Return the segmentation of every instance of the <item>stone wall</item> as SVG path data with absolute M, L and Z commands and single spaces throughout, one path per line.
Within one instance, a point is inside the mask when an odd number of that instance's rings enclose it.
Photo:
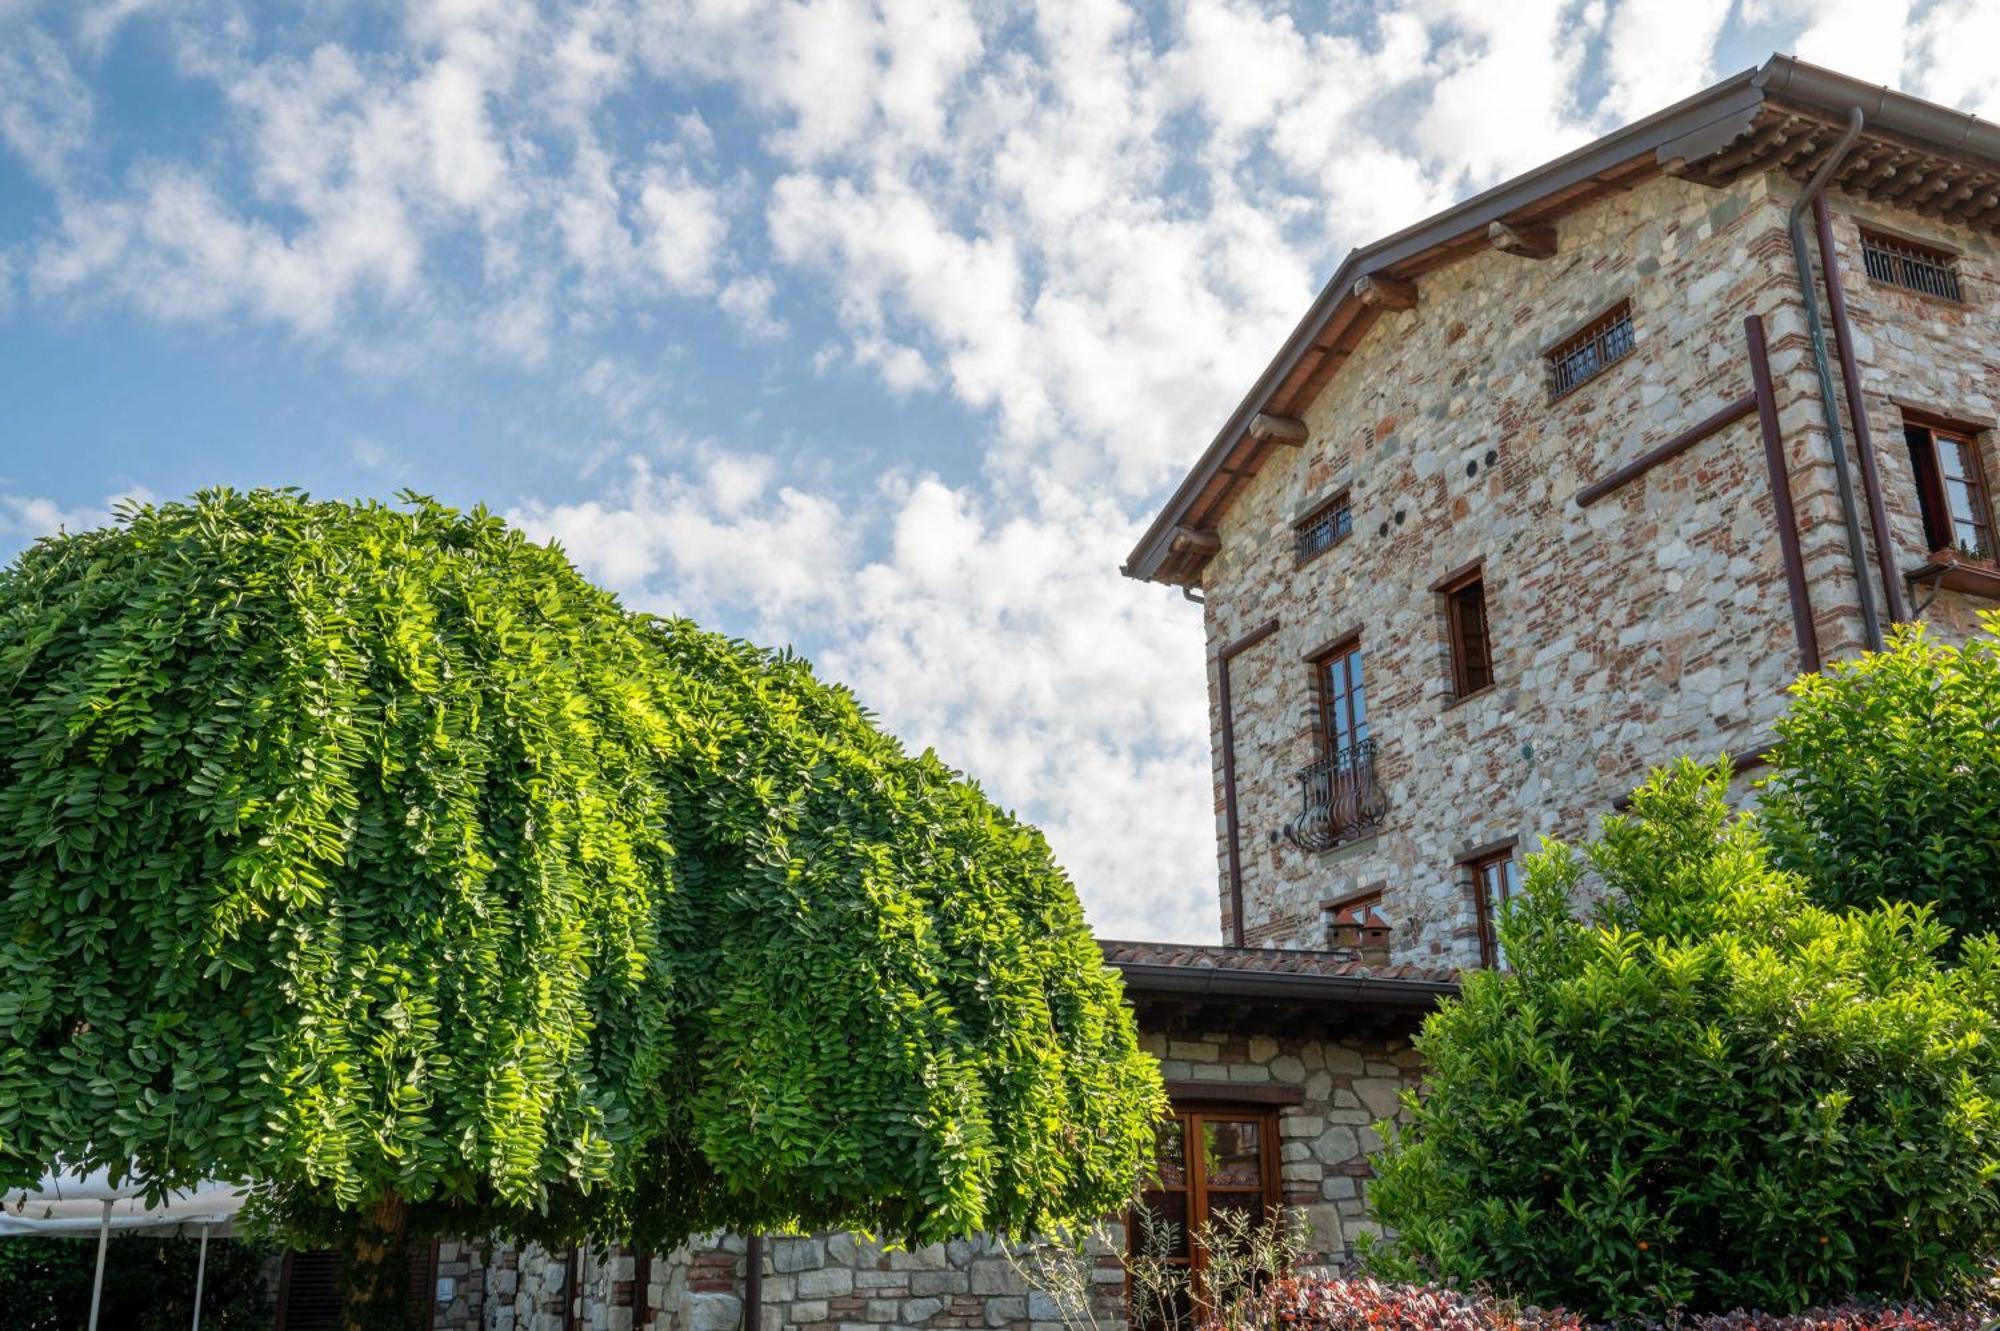
M 1416 308 L 1385 315 L 1306 414 L 1308 443 L 1263 467 L 1226 512 L 1204 581 L 1209 655 L 1273 617 L 1279 631 L 1235 658 L 1231 672 L 1247 942 L 1271 946 L 1324 946 L 1329 900 L 1379 888 L 1397 963 L 1476 965 L 1480 954 L 1468 852 L 1512 840 L 1525 852 L 1549 834 L 1576 840 L 1653 765 L 1680 754 L 1744 753 L 1762 747 L 1799 665 L 1757 418 L 1743 419 L 1586 509 L 1575 492 L 1750 390 L 1743 316 L 1763 316 L 1821 656 L 1849 656 L 1862 645 L 1857 599 L 1784 220 L 1795 186 L 1770 175 L 1716 190 L 1662 176 L 1561 219 L 1559 254 L 1542 262 L 1482 251 L 1421 277 Z M 1354 631 L 1360 634 L 1373 739 L 1390 810 L 1374 835 L 1321 855 L 1294 848 L 1280 833 L 1300 807 L 1296 772 L 1319 757 L 1313 651 Z M 1991 309 L 1911 312 L 1915 296 L 1888 289 L 1852 301 L 1872 332 L 1864 356 L 1881 402 L 1891 382 L 1990 412 L 1996 362 Z M 1476 560 L 1483 565 L 1496 686 L 1464 700 L 1454 698 L 1439 578 Z M 1632 302 L 1635 352 L 1556 402 L 1548 396 L 1544 353 L 1553 342 L 1622 299 Z M 1294 559 L 1293 522 L 1343 487 L 1352 495 L 1353 535 L 1302 566 Z M 1896 421 L 1876 426 L 1901 530 L 1915 543 L 1915 503 Z M 1220 898 L 1228 909 L 1216 677 L 1211 663 Z M 1990 250 L 1962 234 L 1972 292 L 1991 291 Z
M 2000 253 L 1990 236 L 1837 193 L 1830 209 L 1869 421 L 1878 455 L 1897 569 L 1915 568 L 1927 554 L 1913 469 L 1903 434 L 1906 410 L 1916 409 L 1953 419 L 1976 430 L 1989 483 L 2000 479 L 1994 429 L 2000 413 Z M 1964 301 L 1956 302 L 1870 279 L 1863 264 L 1861 227 L 1913 238 L 1959 255 L 1956 265 Z M 1976 630 L 1976 613 L 1991 604 L 1946 590 L 1925 608 L 1923 619 L 1944 634 L 1960 639 Z M 1930 593 L 1918 589 L 1919 602 Z
M 1279 1108 L 1279 1167 L 1285 1201 L 1312 1226 L 1311 1267 L 1336 1270 L 1350 1260 L 1357 1237 L 1372 1230 L 1364 1201 L 1370 1154 L 1381 1145 L 1372 1125 L 1398 1111 L 1397 1096 L 1419 1076 L 1416 1053 L 1401 1039 L 1333 1040 L 1197 1031 L 1143 1036 L 1171 1083 L 1295 1089 L 1297 1102 Z M 849 1233 L 766 1238 L 762 1331 L 790 1328 L 985 1328 L 989 1331 L 1048 1331 L 1082 1323 L 1071 1308 L 1023 1276 L 1035 1262 L 1025 1248 L 1011 1254 L 991 1238 L 895 1250 Z M 450 1331 L 565 1331 L 564 1308 L 571 1293 L 580 1294 L 581 1325 L 596 1331 L 632 1331 L 637 1260 L 627 1251 L 584 1255 L 575 1291 L 568 1287 L 566 1253 L 495 1245 L 484 1273 L 487 1302 L 436 1323 Z M 730 1234 L 652 1260 L 645 1331 L 732 1331 L 741 1324 L 745 1242 Z M 1097 1326 L 1121 1324 L 1125 1274 L 1117 1254 L 1125 1240 L 1122 1221 L 1112 1216 L 1082 1257 L 1076 1280 L 1093 1291 Z

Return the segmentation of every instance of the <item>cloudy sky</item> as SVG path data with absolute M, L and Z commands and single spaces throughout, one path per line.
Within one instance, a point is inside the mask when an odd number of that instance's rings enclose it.
M 1047 829 L 1102 933 L 1213 940 L 1215 871 L 1199 611 L 1171 590 L 1128 583 L 1115 570 L 1134 537 L 1346 250 L 1781 50 L 2000 117 L 2000 6 L 1989 0 L 1410 0 L 1389 4 L 1083 0 L 352 0 L 0 0 L 0 557 L 44 532 L 101 522 L 118 496 L 179 496 L 206 485 L 290 484 L 326 497 L 418 491 L 503 510 L 633 603 L 806 652 L 914 745 L 930 745 Z

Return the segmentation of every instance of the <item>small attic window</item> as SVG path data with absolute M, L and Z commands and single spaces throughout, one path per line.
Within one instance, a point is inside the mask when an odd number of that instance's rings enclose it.
M 1861 235 L 1865 268 L 1870 279 L 1958 302 L 1963 300 L 1955 259 L 1951 253 L 1880 233 L 1864 230 Z
M 1294 524 L 1296 563 L 1302 565 L 1333 547 L 1349 536 L 1352 530 L 1352 513 L 1348 493 L 1343 491 L 1314 508 Z
M 1621 302 L 1579 331 L 1560 342 L 1546 353 L 1552 400 L 1561 398 L 1629 355 L 1635 347 L 1635 337 L 1629 300 Z

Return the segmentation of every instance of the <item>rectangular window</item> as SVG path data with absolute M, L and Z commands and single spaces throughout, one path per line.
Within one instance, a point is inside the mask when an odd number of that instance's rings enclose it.
M 1905 431 L 1917 484 L 1919 505 L 1930 550 L 1956 550 L 1969 557 L 1989 561 L 1996 557 L 1990 494 L 1985 482 L 1977 443 L 1969 433 L 1921 425 L 1907 425 Z
M 1469 862 L 1467 866 L 1472 874 L 1475 910 L 1478 922 L 1482 966 L 1496 968 L 1505 964 L 1497 929 L 1501 907 L 1518 893 L 1520 885 L 1519 869 L 1510 849 Z
M 1947 252 L 1873 232 L 1862 231 L 1864 268 L 1871 279 L 1955 301 L 1963 300 L 1954 256 Z
M 1630 354 L 1636 346 L 1630 303 L 1624 300 L 1578 332 L 1546 352 L 1552 399 L 1561 398 Z
M 1328 756 L 1336 757 L 1353 752 L 1368 738 L 1368 719 L 1363 676 L 1363 659 L 1360 641 L 1357 637 L 1334 649 L 1316 662 L 1322 739 Z
M 1444 598 L 1452 660 L 1455 697 L 1463 698 L 1489 687 L 1493 682 L 1490 639 L 1482 573 L 1477 569 L 1439 588 Z
M 1343 492 L 1314 509 L 1311 513 L 1294 524 L 1296 563 L 1303 564 L 1343 541 L 1352 532 L 1352 513 L 1347 494 Z
M 1248 1231 L 1274 1222 L 1281 1213 L 1276 1113 L 1263 1108 L 1183 1110 L 1177 1107 L 1157 1129 L 1155 1167 L 1140 1195 L 1140 1209 L 1127 1218 L 1128 1251 L 1133 1258 L 1149 1257 L 1167 1269 L 1174 1288 L 1149 1291 L 1128 1284 L 1134 1326 L 1151 1328 L 1192 1325 L 1209 1256 L 1204 1242 L 1225 1233 Z

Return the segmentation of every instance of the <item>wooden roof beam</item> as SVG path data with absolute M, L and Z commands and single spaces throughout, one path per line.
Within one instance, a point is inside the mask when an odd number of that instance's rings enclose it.
M 1558 239 L 1556 227 L 1549 224 L 1512 224 L 1502 221 L 1493 221 L 1488 228 L 1488 241 L 1496 251 L 1517 257 L 1538 260 L 1554 256 L 1557 251 Z
M 1363 306 L 1371 309 L 1408 311 L 1417 305 L 1418 295 L 1415 284 L 1383 274 L 1368 274 L 1357 279 L 1352 289 L 1355 299 Z
M 1784 147 L 1791 130 L 1791 125 L 1783 120 L 1765 127 L 1751 137 L 1746 144 L 1716 156 L 1707 166 L 1711 174 L 1722 175 L 1748 165 L 1770 150 Z
M 1172 531 L 1171 547 L 1177 553 L 1191 553 L 1211 555 L 1220 550 L 1220 540 L 1218 534 L 1212 531 L 1205 531 L 1186 526 L 1176 526 Z
M 1259 412 L 1253 416 L 1249 426 L 1249 432 L 1252 438 L 1294 447 L 1303 446 L 1309 435 L 1308 426 L 1298 418 Z

